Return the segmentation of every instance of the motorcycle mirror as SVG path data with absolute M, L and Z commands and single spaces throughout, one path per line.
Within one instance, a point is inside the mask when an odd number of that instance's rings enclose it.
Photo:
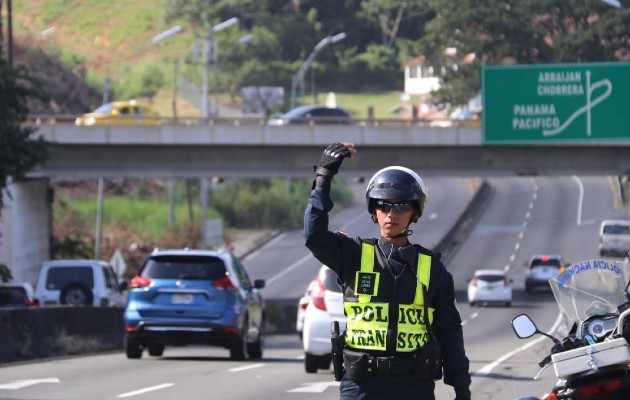
M 511 321 L 512 328 L 517 336 L 522 339 L 531 337 L 539 331 L 535 324 L 527 314 L 520 314 Z

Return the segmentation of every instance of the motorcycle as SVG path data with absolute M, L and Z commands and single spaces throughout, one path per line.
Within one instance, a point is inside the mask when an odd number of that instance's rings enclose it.
M 529 338 L 537 334 L 541 334 L 550 338 L 554 344 L 549 354 L 538 363 L 541 369 L 534 379 L 538 380 L 552 366 L 558 380 L 550 393 L 543 396 L 542 400 L 630 400 L 630 294 L 628 290 L 630 286 L 630 263 L 601 259 L 592 259 L 579 262 L 565 269 L 549 281 L 554 296 L 560 311 L 567 334 L 561 340 L 550 334 L 540 331 L 530 317 L 526 314 L 517 315 L 512 321 L 513 330 L 519 338 Z

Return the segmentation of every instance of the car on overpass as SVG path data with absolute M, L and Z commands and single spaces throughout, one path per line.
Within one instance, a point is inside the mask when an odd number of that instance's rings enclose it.
M 109 125 L 155 125 L 159 123 L 159 114 L 155 111 L 151 105 L 133 100 L 127 101 L 117 101 L 104 104 L 93 111 L 76 118 L 75 125 L 80 126 Z
M 269 118 L 267 124 L 271 126 L 280 126 L 292 124 L 350 124 L 352 120 L 351 114 L 342 107 L 328 107 L 324 105 L 304 105 L 295 108 L 279 116 Z

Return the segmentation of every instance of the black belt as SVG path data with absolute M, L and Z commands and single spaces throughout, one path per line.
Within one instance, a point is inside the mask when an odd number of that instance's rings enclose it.
M 418 359 L 414 356 L 397 356 L 381 357 L 368 355 L 368 372 L 373 374 L 382 375 L 402 375 L 412 373 L 415 371 L 418 365 Z

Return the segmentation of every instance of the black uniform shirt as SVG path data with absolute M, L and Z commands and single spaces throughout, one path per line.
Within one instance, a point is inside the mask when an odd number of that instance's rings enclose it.
M 429 289 L 430 305 L 435 308 L 432 326 L 436 337 L 441 347 L 443 356 L 444 382 L 456 388 L 469 389 L 471 382 L 469 371 L 469 361 L 465 354 L 463 340 L 463 335 L 460 316 L 455 304 L 454 285 L 452 276 L 439 259 L 439 254 L 434 254 L 418 245 L 414 245 L 424 253 L 432 255 L 432 262 Z M 318 260 L 335 271 L 342 281 L 350 282 L 356 270 L 360 268 L 361 256 L 361 248 L 357 241 L 343 234 L 328 231 L 329 220 L 328 213 L 333 207 L 333 203 L 328 193 L 328 184 L 324 189 L 318 188 L 312 190 L 305 213 L 304 228 L 304 237 L 308 248 Z

